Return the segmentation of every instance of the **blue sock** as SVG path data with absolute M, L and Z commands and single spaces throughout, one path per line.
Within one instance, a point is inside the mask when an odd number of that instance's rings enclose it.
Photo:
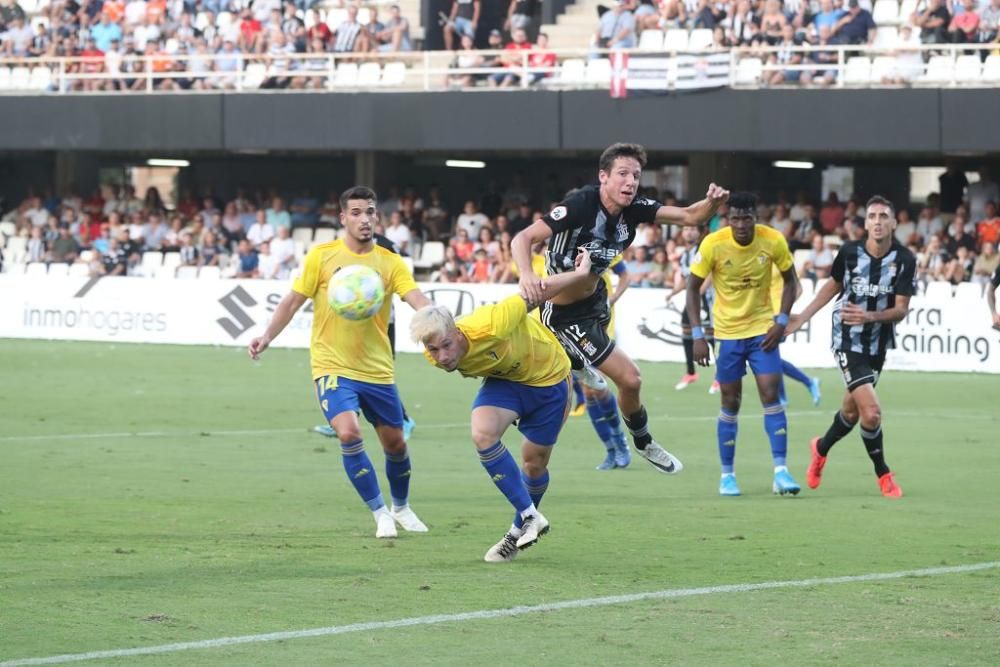
M 717 423 L 717 429 L 718 447 L 721 465 L 722 473 L 726 474 L 733 473 L 734 469 L 735 447 L 738 428 L 737 417 L 737 413 L 732 413 L 723 408 L 720 412 Z
M 408 494 L 411 472 L 411 465 L 408 451 L 405 447 L 402 453 L 392 454 L 385 452 L 385 472 L 389 483 L 393 505 L 400 508 L 408 503 Z
M 515 460 L 500 441 L 488 448 L 479 452 L 480 461 L 496 486 L 504 495 L 519 514 L 530 507 L 532 503 L 529 493 L 521 477 L 521 472 Z
M 601 404 L 597 397 L 592 394 L 586 398 L 586 407 L 593 426 L 598 436 L 608 450 L 614 450 L 614 443 L 611 428 L 605 417 Z
M 379 487 L 377 476 L 374 468 L 364 449 L 363 441 L 359 440 L 354 443 L 341 443 L 343 465 L 349 479 L 362 499 L 373 512 L 385 506 Z
M 609 390 L 603 398 L 598 398 L 598 406 L 604 416 L 604 420 L 609 429 L 610 435 L 612 439 L 616 444 L 624 441 L 624 436 L 616 397 Z
M 576 402 L 576 406 L 585 402 L 585 396 L 582 388 L 579 382 L 573 376 L 572 385 L 575 396 Z
M 801 383 L 808 388 L 810 387 L 811 381 L 809 377 L 799 369 L 788 361 L 782 360 L 782 371 L 783 375 L 788 377 Z
M 774 466 L 786 466 L 787 440 L 787 420 L 785 411 L 779 403 L 764 406 L 764 427 L 770 442 Z
M 544 494 L 548 487 L 550 477 L 547 470 L 540 478 L 534 478 L 528 477 L 522 470 L 522 479 L 532 501 L 536 507 L 538 507 Z M 519 528 L 522 526 L 522 518 L 519 513 L 515 513 L 514 525 Z

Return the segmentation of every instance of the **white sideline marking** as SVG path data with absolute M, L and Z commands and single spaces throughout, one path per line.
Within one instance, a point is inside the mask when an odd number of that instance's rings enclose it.
M 153 431 L 33 435 L 12 435 L 0 436 L 0 442 L 91 439 L 178 437 L 276 435 L 309 433 L 312 429 L 302 428 L 201 431 Z M 889 417 L 944 419 L 957 419 L 965 421 L 997 421 L 997 416 L 980 414 L 911 412 L 893 411 Z M 694 416 L 657 415 L 649 417 L 649 421 L 686 422 L 716 421 L 718 415 L 714 414 Z M 420 431 L 469 428 L 469 421 L 454 423 L 417 423 Z M 789 417 L 817 416 L 830 414 L 830 410 L 806 410 L 785 413 Z M 741 419 L 754 419 L 763 416 L 758 413 L 741 413 Z
M 625 604 L 643 601 L 682 598 L 705 595 L 748 592 L 777 589 L 891 580 L 909 577 L 923 577 L 972 572 L 998 568 L 1000 561 L 973 564 L 856 575 L 798 580 L 765 582 L 753 584 L 734 584 L 696 588 L 672 589 L 642 593 L 572 600 L 545 604 L 451 614 L 436 615 L 290 631 L 230 637 L 128 649 L 120 649 L 12 660 L 0 663 L 0 667 L 16 667 L 67 663 L 97 659 L 159 654 L 243 644 L 259 643 L 426 625 L 522 616 L 527 614 Z

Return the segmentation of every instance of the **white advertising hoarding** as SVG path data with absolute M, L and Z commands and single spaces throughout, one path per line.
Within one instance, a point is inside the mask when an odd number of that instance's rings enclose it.
M 0 275 L 0 337 L 19 338 L 185 344 L 244 345 L 263 330 L 291 283 L 279 281 L 245 280 L 189 280 L 110 277 L 101 279 L 13 275 Z M 1000 373 L 1000 333 L 991 328 L 985 302 L 918 296 L 912 299 L 909 318 L 897 326 L 897 349 L 890 352 L 887 365 L 893 369 Z M 668 306 L 663 289 L 629 289 L 616 308 L 617 342 L 636 360 L 683 362 L 680 321 L 684 295 L 678 295 Z M 782 345 L 782 356 L 803 367 L 832 367 L 829 306 L 815 316 L 810 324 Z M 515 285 L 425 284 L 420 286 L 435 302 L 445 304 L 459 316 L 515 292 Z M 308 347 L 311 322 L 311 303 L 307 303 L 275 344 L 284 347 Z M 405 305 L 397 307 L 397 348 L 406 353 L 419 351 L 407 336 L 411 310 Z M 800 310 L 812 297 L 806 293 L 796 307 Z

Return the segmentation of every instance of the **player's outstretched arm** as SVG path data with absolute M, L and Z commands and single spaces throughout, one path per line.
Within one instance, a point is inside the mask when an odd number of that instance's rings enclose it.
M 563 290 L 569 287 L 586 281 L 589 277 L 592 264 L 589 252 L 581 246 L 575 260 L 575 268 L 573 272 L 566 272 L 547 277 L 543 284 L 541 300 L 534 302 L 527 298 L 525 299 L 529 306 L 538 306 L 544 301 L 550 299 Z
M 814 298 L 812 302 L 800 313 L 791 315 L 789 323 L 785 330 L 785 336 L 790 335 L 794 333 L 810 320 L 812 316 L 826 305 L 832 299 L 841 293 L 841 282 L 831 279 L 826 281 Z
M 418 288 L 409 291 L 401 298 L 416 311 L 426 306 L 433 304 L 429 298 Z
M 263 335 L 255 338 L 248 344 L 248 355 L 255 360 L 259 359 L 259 355 L 267 349 L 270 344 L 284 329 L 298 310 L 308 298 L 294 291 L 290 291 L 282 300 L 277 307 Z
M 655 222 L 662 224 L 676 224 L 684 226 L 695 226 L 705 224 L 729 198 L 729 191 L 711 182 L 704 199 L 687 207 L 662 206 L 656 211 Z
M 691 272 L 687 282 L 687 309 L 693 339 L 693 361 L 702 366 L 709 366 L 709 349 L 701 323 L 700 317 L 701 313 L 701 289 L 704 279 Z
M 534 245 L 548 239 L 552 236 L 552 228 L 543 221 L 537 221 L 514 236 L 511 242 L 511 254 L 520 274 L 519 283 L 520 292 L 527 302 L 537 304 L 543 301 L 546 280 L 535 275 L 532 268 L 531 250 Z

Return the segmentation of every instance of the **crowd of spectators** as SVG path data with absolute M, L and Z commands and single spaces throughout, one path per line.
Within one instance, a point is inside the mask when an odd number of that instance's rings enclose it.
M 40 10 L 32 23 L 17 0 L 0 0 L 0 57 L 75 57 L 79 62 L 68 66 L 68 73 L 110 73 L 114 78 L 76 80 L 74 87 L 89 90 L 117 90 L 144 89 L 147 63 L 137 56 L 146 56 L 152 73 L 173 76 L 156 79 L 157 89 L 231 88 L 235 85 L 236 73 L 255 60 L 269 64 L 275 71 L 288 71 L 288 76 L 268 78 L 266 87 L 309 87 L 317 77 L 311 73 L 327 67 L 326 54 L 333 53 L 363 58 L 365 53 L 410 51 L 413 47 L 408 19 L 402 15 L 399 5 L 366 5 L 367 19 L 361 22 L 358 3 L 342 4 L 336 23 L 328 24 L 320 10 L 309 0 L 75 0 L 53 0 Z M 307 54 L 324 57 L 291 60 L 290 54 Z
M 184 193 L 172 211 L 165 208 L 157 190 L 150 188 L 141 199 L 130 187 L 104 186 L 90 197 L 30 195 L 3 217 L 26 242 L 24 259 L 29 262 L 74 263 L 86 256 L 93 275 L 144 275 L 143 252 L 160 251 L 179 253 L 180 266 L 220 266 L 225 276 L 284 279 L 293 274 L 307 248 L 303 242 L 293 240 L 296 229 L 340 229 L 338 192 L 321 199 L 306 191 L 295 193 L 287 200 L 276 191 L 251 193 L 242 189 L 229 199 Z M 402 254 L 418 259 L 428 242 L 441 242 L 445 255 L 427 278 L 443 282 L 511 283 L 518 281 L 510 250 L 511 237 L 534 222 L 559 198 L 558 192 L 533 193 L 516 178 L 504 191 L 491 186 L 481 197 L 468 199 L 452 210 L 438 186 L 421 193 L 413 187 L 391 189 L 380 203 L 377 231 L 395 243 Z M 963 171 L 951 167 L 940 178 L 940 192 L 931 193 L 922 207 L 899 206 L 896 239 L 917 256 L 919 282 L 986 283 L 1000 263 L 997 245 L 1000 240 L 1000 188 L 985 169 L 979 181 L 969 184 Z M 802 191 L 790 200 L 783 195 L 759 208 L 759 222 L 783 232 L 795 256 L 801 278 L 819 280 L 829 276 L 836 252 L 844 241 L 864 238 L 863 201 L 855 196 L 843 201 L 833 192 L 823 202 L 811 201 Z M 685 247 L 679 228 L 644 223 L 624 258 L 631 284 L 637 287 L 674 287 L 679 258 Z M 708 223 L 711 231 L 727 225 L 725 207 Z M 670 204 L 680 204 L 671 193 L 642 192 Z

